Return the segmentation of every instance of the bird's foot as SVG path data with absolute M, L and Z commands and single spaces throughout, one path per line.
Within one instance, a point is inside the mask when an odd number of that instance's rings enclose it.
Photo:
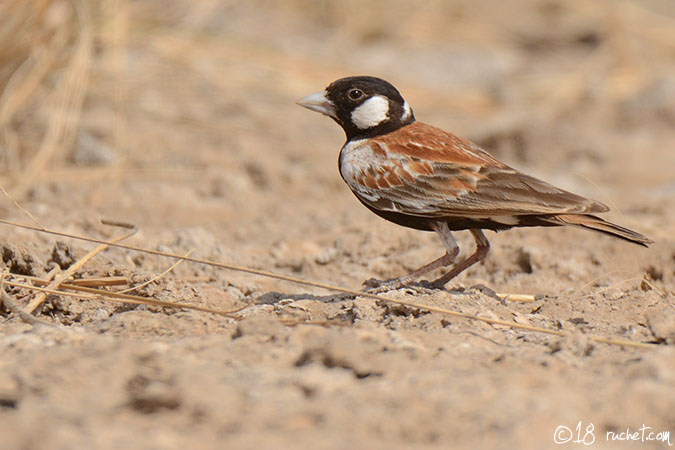
M 497 294 L 494 290 L 484 285 L 480 284 L 472 286 L 468 289 L 471 291 L 476 291 L 481 293 L 482 294 L 497 300 L 501 303 L 505 304 L 505 300 L 500 297 Z
M 367 280 L 362 284 L 364 285 L 363 292 L 374 294 L 383 293 L 403 289 L 412 293 L 412 294 L 427 295 L 432 293 L 437 290 L 445 288 L 442 285 L 438 286 L 426 280 L 423 280 L 419 282 L 405 282 L 400 279 L 392 279 L 383 281 L 372 278 Z
M 363 287 L 362 291 L 367 293 L 374 294 L 382 293 L 398 289 L 402 287 L 403 285 L 399 279 L 382 280 L 378 280 L 374 278 L 370 278 L 362 283 Z
M 446 290 L 445 285 L 446 284 L 439 280 L 431 281 L 425 280 L 421 280 L 419 284 L 424 287 L 430 290 Z

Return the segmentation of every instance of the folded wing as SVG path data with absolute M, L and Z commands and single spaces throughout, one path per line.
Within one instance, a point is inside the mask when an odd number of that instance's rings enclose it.
M 355 142 L 344 148 L 341 158 L 341 173 L 347 183 L 363 202 L 377 209 L 422 217 L 436 218 L 457 216 L 478 218 L 500 216 L 579 214 L 607 212 L 607 206 L 558 188 L 514 169 L 500 162 L 471 142 L 426 124 L 416 122 L 392 133 L 361 143 Z

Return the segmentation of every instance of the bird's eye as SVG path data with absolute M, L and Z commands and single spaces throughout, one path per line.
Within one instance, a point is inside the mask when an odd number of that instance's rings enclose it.
M 351 100 L 357 100 L 361 98 L 364 94 L 360 89 L 353 89 L 348 92 L 348 95 Z

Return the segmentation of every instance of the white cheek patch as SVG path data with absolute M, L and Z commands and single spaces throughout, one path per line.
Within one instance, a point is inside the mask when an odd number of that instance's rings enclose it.
M 385 97 L 377 95 L 367 100 L 351 112 L 351 120 L 354 125 L 360 129 L 363 130 L 374 127 L 386 120 L 389 114 L 389 101 Z
M 411 111 L 410 107 L 407 102 L 404 101 L 403 108 L 403 114 L 401 117 L 401 122 L 406 122 L 404 121 L 408 120 L 411 115 Z

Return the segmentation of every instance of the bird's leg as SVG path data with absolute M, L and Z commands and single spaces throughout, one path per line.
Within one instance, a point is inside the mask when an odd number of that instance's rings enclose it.
M 446 285 L 445 284 L 471 266 L 483 260 L 488 254 L 490 246 L 489 242 L 483 233 L 481 229 L 469 229 L 474 238 L 476 243 L 476 249 L 474 253 L 462 262 L 458 264 L 447 273 L 436 280 L 432 283 L 433 287 L 442 288 Z
M 435 269 L 448 266 L 452 264 L 459 253 L 459 248 L 446 222 L 432 222 L 431 227 L 442 237 L 446 250 L 446 254 L 405 276 L 389 281 L 372 286 L 369 292 L 384 292 L 388 290 L 394 290 L 412 283 L 416 279 Z

